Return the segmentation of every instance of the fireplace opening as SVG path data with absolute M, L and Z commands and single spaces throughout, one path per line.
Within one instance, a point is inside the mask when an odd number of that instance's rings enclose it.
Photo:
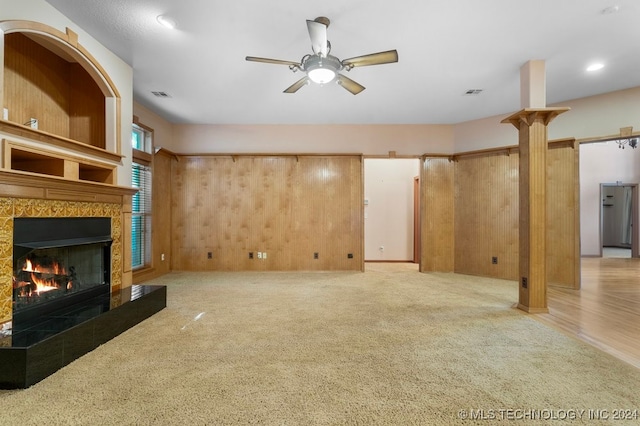
M 110 289 L 111 261 L 111 218 L 14 218 L 13 277 L 13 327 L 14 332 L 51 313 L 69 307 L 100 294 L 109 293 Z

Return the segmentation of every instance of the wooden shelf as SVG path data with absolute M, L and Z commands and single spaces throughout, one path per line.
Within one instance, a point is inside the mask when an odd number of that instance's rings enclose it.
M 110 162 L 121 162 L 123 155 L 115 153 L 70 139 L 55 135 L 41 130 L 35 129 L 19 124 L 4 120 L 0 120 L 0 133 L 6 133 L 27 139 L 45 143 L 52 146 L 72 151 L 79 154 L 94 156 Z
M 115 184 L 116 164 L 101 163 L 86 158 L 64 153 L 55 152 L 22 144 L 3 139 L 4 169 L 26 172 L 62 178 L 70 180 L 80 180 L 108 184 Z

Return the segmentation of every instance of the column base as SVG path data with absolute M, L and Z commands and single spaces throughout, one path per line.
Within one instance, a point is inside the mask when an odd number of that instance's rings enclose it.
M 519 303 L 513 306 L 528 313 L 534 314 L 545 313 L 549 313 L 549 311 L 547 307 L 540 308 L 534 307 L 530 307 Z

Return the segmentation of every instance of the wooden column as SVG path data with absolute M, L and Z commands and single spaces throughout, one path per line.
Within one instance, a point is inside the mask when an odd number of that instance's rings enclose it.
M 547 304 L 546 251 L 546 198 L 547 146 L 548 142 L 547 131 L 548 124 L 561 113 L 566 112 L 570 108 L 526 108 L 501 121 L 513 124 L 519 131 L 519 258 L 519 295 L 518 308 L 530 313 L 539 313 L 548 312 Z

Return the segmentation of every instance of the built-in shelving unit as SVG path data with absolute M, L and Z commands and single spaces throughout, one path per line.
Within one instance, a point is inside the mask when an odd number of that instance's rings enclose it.
M 34 173 L 64 178 L 72 180 L 82 180 L 110 184 L 114 184 L 116 166 L 102 163 L 66 153 L 55 152 L 23 145 L 9 140 L 3 140 L 4 168 L 12 170 Z
M 83 181 L 117 185 L 117 169 L 122 163 L 119 139 L 119 95 L 105 71 L 78 42 L 77 35 L 69 29 L 64 33 L 42 24 L 25 21 L 0 21 L 0 52 L 4 52 L 4 65 L 0 70 L 0 104 L 2 108 L 0 123 L 2 166 L 5 170 L 24 172 L 76 181 Z

